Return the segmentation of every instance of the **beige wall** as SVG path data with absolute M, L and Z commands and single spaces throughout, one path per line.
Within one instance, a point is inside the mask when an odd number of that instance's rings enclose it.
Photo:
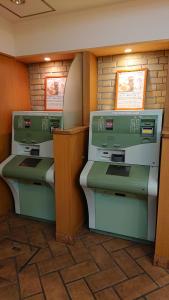
M 145 108 L 163 108 L 165 103 L 166 95 L 166 87 L 168 64 L 168 59 L 169 51 L 157 51 L 155 52 L 149 52 L 133 54 L 123 55 L 107 56 L 98 58 L 98 86 L 97 91 L 98 109 L 113 109 L 115 100 L 115 90 L 116 74 L 118 70 L 132 70 L 140 68 L 147 68 L 148 72 L 147 79 L 146 89 Z
M 52 13 L 48 15 L 42 15 L 36 18 L 26 18 L 14 24 L 15 35 L 16 55 L 25 55 L 42 53 L 66 51 L 91 48 L 125 44 L 143 42 L 157 40 L 164 40 L 169 38 L 168 32 L 169 24 L 169 0 L 127 0 L 119 3 L 117 0 L 115 4 L 79 11 L 71 12 L 59 15 L 59 14 Z
M 30 88 L 30 92 L 32 109 L 35 110 L 44 110 L 44 106 L 45 88 L 45 77 L 60 76 L 67 76 L 71 63 L 71 61 L 59 61 L 55 62 L 43 63 L 30 64 L 29 67 Z

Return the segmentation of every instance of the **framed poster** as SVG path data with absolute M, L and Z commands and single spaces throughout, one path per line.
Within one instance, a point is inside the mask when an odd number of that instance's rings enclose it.
M 121 71 L 117 71 L 116 90 L 115 109 L 118 110 L 139 110 L 144 109 L 144 102 L 146 87 L 146 83 L 147 69 L 140 69 L 142 70 Z
M 66 77 L 46 77 L 45 80 L 45 110 L 63 111 L 64 99 L 64 94 L 66 82 Z

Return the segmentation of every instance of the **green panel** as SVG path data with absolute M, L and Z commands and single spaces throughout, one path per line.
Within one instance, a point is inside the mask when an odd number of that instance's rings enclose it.
M 99 147 L 112 148 L 112 147 L 119 148 L 117 147 L 124 148 L 136 145 L 147 143 L 155 143 L 157 138 L 157 123 L 158 117 L 154 115 L 154 116 L 150 115 L 144 116 L 115 116 L 109 115 L 111 116 L 94 116 L 92 122 L 92 144 Z M 153 127 L 153 135 L 149 135 L 145 136 L 142 132 L 143 125 L 146 128 Z M 112 130 L 110 127 L 106 130 L 106 123 L 107 121 L 111 123 L 112 121 Z
M 117 196 L 105 193 L 96 192 L 95 197 L 96 229 L 120 235 L 141 239 L 147 239 L 147 230 L 148 226 L 147 221 L 148 216 L 147 215 L 148 208 L 147 207 L 147 200 L 140 200 L 136 198 L 124 197 Z
M 148 193 L 148 186 L 149 170 L 149 166 L 132 165 L 130 169 L 130 172 L 128 177 L 123 176 L 111 175 L 107 175 L 106 173 L 110 163 L 104 162 L 94 162 L 94 163 L 88 175 L 87 180 L 87 186 L 93 188 L 104 189 L 111 190 L 115 192 L 119 192 L 142 195 L 147 195 Z M 113 165 L 118 165 L 116 164 L 110 164 Z
M 42 185 L 38 185 L 20 182 L 19 183 L 19 195 L 21 210 L 21 214 L 24 215 L 47 220 L 54 221 L 55 219 L 55 205 L 54 192 L 50 186 Z
M 43 142 L 48 141 L 53 139 L 51 130 L 53 129 L 51 128 L 62 128 L 63 124 L 63 120 L 62 116 L 39 116 L 22 115 L 18 116 L 14 116 L 14 140 L 20 142 L 27 144 L 34 144 Z
M 47 171 L 53 163 L 53 159 L 51 158 L 39 158 L 39 157 L 36 159 L 41 159 L 41 160 L 36 167 L 32 167 L 20 166 L 24 159 L 28 158 L 28 156 L 16 155 L 11 161 L 7 163 L 3 169 L 3 175 L 4 177 L 21 179 L 25 179 L 33 181 L 35 180 L 40 181 L 46 181 L 45 176 Z

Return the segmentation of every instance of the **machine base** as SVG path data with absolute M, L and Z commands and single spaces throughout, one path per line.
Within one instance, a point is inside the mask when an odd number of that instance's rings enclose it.
M 151 241 L 150 241 L 137 238 L 133 238 L 128 236 L 120 235 L 121 234 L 112 233 L 100 230 L 94 229 L 89 228 L 90 232 L 93 232 L 99 234 L 106 235 L 111 237 L 118 238 L 131 241 L 137 243 L 143 244 L 152 245 L 155 243 Z

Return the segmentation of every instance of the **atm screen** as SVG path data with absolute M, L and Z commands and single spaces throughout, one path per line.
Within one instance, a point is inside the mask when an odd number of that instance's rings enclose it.
M 24 119 L 24 127 L 26 128 L 30 128 L 31 126 L 31 119 Z
M 19 166 L 28 167 L 36 167 L 42 159 L 32 158 L 27 158 L 23 160 L 19 165 Z
M 105 129 L 108 130 L 113 130 L 113 119 L 107 119 L 105 122 Z
M 114 165 L 109 165 L 106 173 L 108 175 L 124 176 L 128 177 L 130 172 L 130 168 L 132 167 L 128 166 Z

